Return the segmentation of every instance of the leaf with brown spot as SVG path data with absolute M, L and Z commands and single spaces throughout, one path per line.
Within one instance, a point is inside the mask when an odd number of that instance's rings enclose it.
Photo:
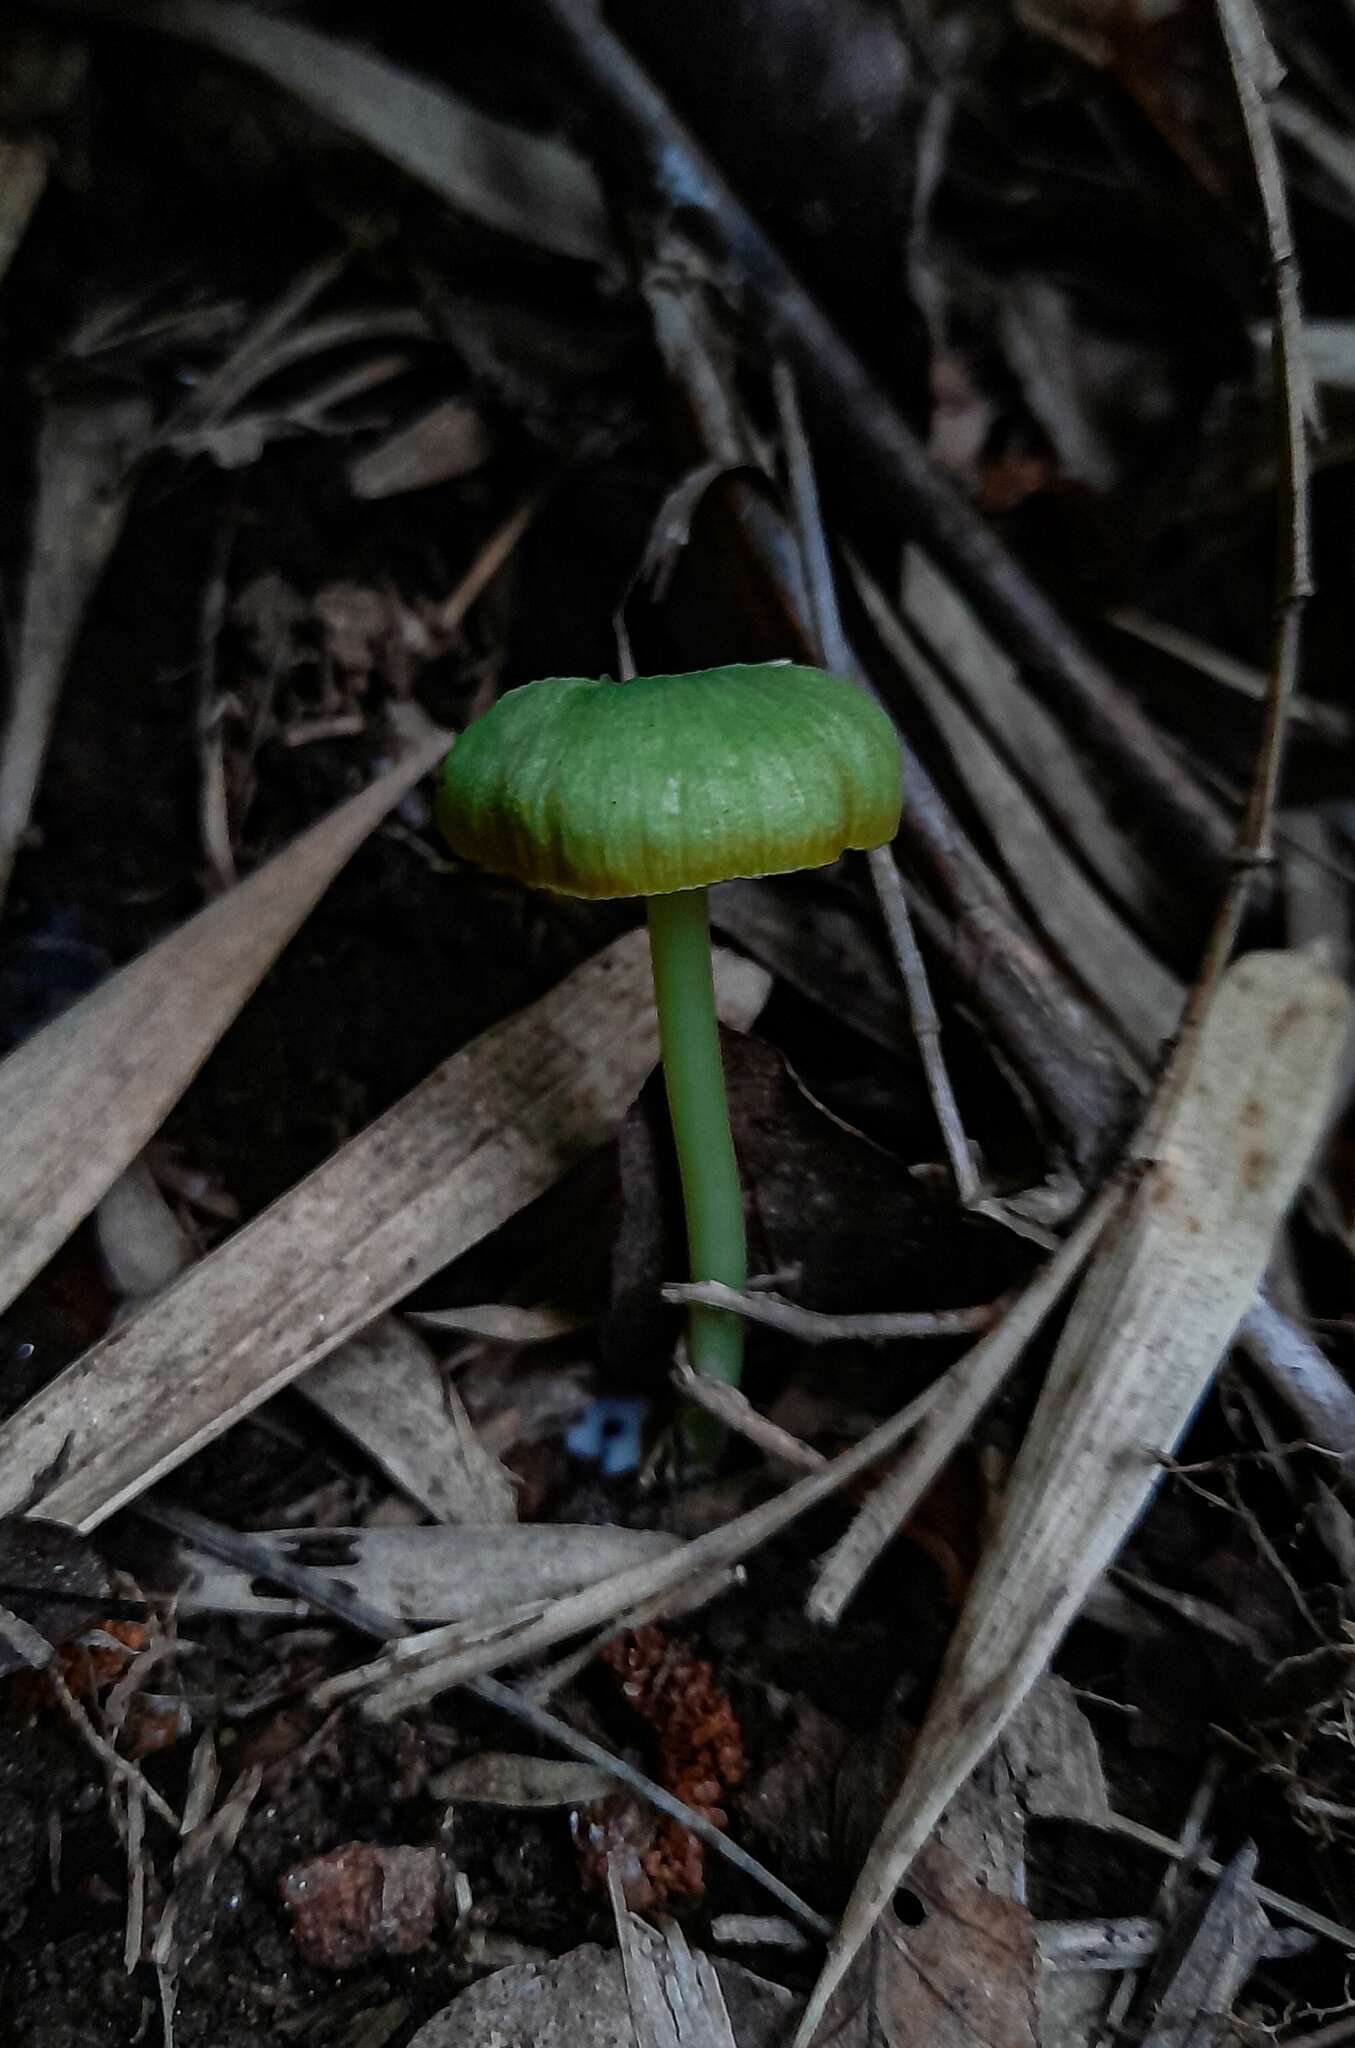
M 892 2048 L 1036 2048 L 1037 1939 L 1030 1911 L 1012 1895 L 1019 1821 L 1002 1788 L 976 1782 L 962 1789 L 910 1874 L 907 1888 L 881 1916 L 872 1940 L 847 1975 L 828 2010 L 824 2032 L 837 2048 L 863 2048 L 880 2041 Z

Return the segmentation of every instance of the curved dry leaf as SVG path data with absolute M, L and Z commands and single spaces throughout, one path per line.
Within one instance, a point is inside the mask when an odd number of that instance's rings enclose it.
M 141 0 L 123 10 L 126 20 L 222 52 L 270 78 L 325 118 L 357 137 L 450 203 L 494 228 L 563 255 L 601 261 L 612 246 L 601 191 L 589 165 L 565 144 L 510 126 L 392 62 L 290 19 L 225 0 Z
M 120 970 L 0 1063 L 0 1126 L 6 1137 L 6 1171 L 0 1197 L 0 1306 L 8 1305 L 38 1272 L 140 1152 L 262 977 L 334 877 L 390 809 L 447 749 L 447 735 L 433 731 L 372 785 L 324 818 L 238 887 L 225 893 L 137 960 Z
M 639 2035 L 620 1953 L 588 1943 L 554 1960 L 511 1965 L 471 1986 L 420 2028 L 409 2048 L 638 2048 Z M 739 2048 L 776 2048 L 795 2002 L 791 1993 L 722 1958 L 713 1964 L 723 2001 L 733 2021 Z M 682 2048 L 702 2048 L 699 2039 L 683 2031 L 676 2037 Z
M 40 1503 L 45 1513 L 90 1529 L 329 1353 L 452 1258 L 508 1219 L 612 1133 L 657 1055 L 657 1030 L 644 934 L 632 932 L 589 961 L 541 999 L 480 1035 L 283 1198 L 188 1272 L 174 1287 L 83 1354 L 0 1429 L 0 1509 Z M 746 962 L 717 953 L 715 990 L 724 1015 L 757 1014 L 768 978 Z M 145 1048 L 110 1041 L 103 1054 L 114 1070 L 145 1057 Z M 243 889 L 201 915 L 211 917 Z
M 1228 971 L 1209 1010 L 1158 1148 L 1116 1232 L 1094 1260 L 1073 1306 L 1008 1490 L 998 1531 L 977 1573 L 904 1783 L 867 1859 L 796 2040 L 807 2048 L 853 1958 L 944 1809 L 1038 1677 L 1082 1602 L 1135 1523 L 1161 1473 L 1161 1460 L 1185 1428 L 1264 1273 L 1277 1227 L 1293 1200 L 1330 1111 L 1350 1015 L 1350 997 L 1313 957 L 1278 952 L 1252 954 Z

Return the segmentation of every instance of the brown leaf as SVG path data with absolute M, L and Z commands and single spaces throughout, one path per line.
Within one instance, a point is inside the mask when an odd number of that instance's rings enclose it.
M 1001 1793 L 971 1784 L 958 1796 L 911 1872 L 907 1889 L 881 1917 L 872 1940 L 842 1984 L 828 2010 L 825 2035 L 840 2048 L 860 2048 L 880 2040 L 891 2048 L 1036 2048 L 1035 2005 L 1037 1958 L 1034 1922 L 1027 1908 L 1010 1894 L 1014 1873 L 1004 1836 L 1012 1821 L 1002 1813 Z

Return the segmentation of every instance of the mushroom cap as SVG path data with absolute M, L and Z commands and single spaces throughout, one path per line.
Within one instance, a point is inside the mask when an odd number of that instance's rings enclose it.
M 441 769 L 436 818 L 454 853 L 535 887 L 586 898 L 667 894 L 725 880 L 823 866 L 848 848 L 870 848 L 893 837 L 900 815 L 901 756 L 889 717 L 860 687 L 815 669 L 787 664 L 751 664 L 629 680 L 545 679 L 509 691 L 461 737 Z

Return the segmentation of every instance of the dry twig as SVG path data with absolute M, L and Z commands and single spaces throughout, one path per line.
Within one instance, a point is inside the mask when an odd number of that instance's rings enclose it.
M 1126 1087 L 1120 1061 L 1109 1034 L 1053 968 L 913 750 L 904 745 L 900 843 L 910 871 L 911 915 L 1016 1065 L 1082 1172 L 1102 1159 L 1105 1143 L 1124 1111 Z M 651 270 L 645 284 L 661 354 L 691 406 L 711 459 L 732 468 L 750 461 L 748 435 L 702 319 L 704 305 L 688 272 L 696 261 L 671 232 L 664 244 L 668 262 Z M 788 539 L 781 522 L 762 496 L 735 484 L 734 501 L 747 541 L 785 616 L 789 632 L 811 653 L 814 640 L 808 598 L 788 561 Z M 902 883 L 891 858 L 888 871 L 881 870 L 883 909 L 895 924 Z M 919 1042 L 924 1051 L 932 1035 L 923 1004 Z M 893 937 L 906 958 L 907 937 L 900 927 Z
M 322 1705 L 357 1692 L 371 1691 L 370 1710 L 386 1719 L 469 1677 L 532 1657 L 593 1628 L 633 1626 L 637 1608 L 652 1615 L 708 1574 L 734 1564 L 873 1465 L 935 1415 L 935 1435 L 949 1447 L 970 1424 L 1087 1255 L 1118 1204 L 1120 1190 L 1108 1190 L 1013 1305 L 1003 1323 L 936 1382 L 851 1449 L 790 1486 L 785 1492 L 690 1542 L 671 1555 L 630 1568 L 552 1605 L 545 1614 L 520 1626 L 506 1625 L 488 1642 L 467 1648 L 448 1630 L 435 1630 L 404 1639 L 367 1667 L 338 1676 L 318 1688 L 316 1698 Z
M 717 1418 L 722 1424 L 759 1448 L 770 1459 L 803 1471 L 816 1471 L 827 1462 L 825 1456 L 761 1414 L 739 1389 L 704 1377 L 694 1372 L 684 1358 L 674 1369 L 672 1378 L 680 1393 Z
M 886 1342 L 904 1340 L 952 1338 L 984 1331 L 1000 1320 L 1009 1303 L 1006 1299 L 972 1307 L 947 1310 L 889 1312 L 839 1315 L 808 1309 L 773 1292 L 740 1293 L 719 1282 L 667 1283 L 662 1290 L 664 1299 L 680 1305 L 695 1302 L 721 1308 L 810 1344 L 844 1341 Z
M 46 1676 L 59 1705 L 84 1743 L 97 1757 L 108 1774 L 135 1792 L 162 1819 L 178 1833 L 181 1828 L 181 1818 L 132 1761 L 122 1756 L 94 1725 L 70 1690 L 57 1667 L 53 1665 Z
M 941 1026 L 891 846 L 875 848 L 868 855 L 869 869 L 888 940 L 900 974 L 932 1104 L 962 1205 L 977 1205 L 982 1192 L 972 1147 L 964 1129 L 942 1048 Z M 785 361 L 776 361 L 772 373 L 814 637 L 824 666 L 839 674 L 853 676 L 867 688 L 843 629 L 827 542 L 822 523 L 813 459 L 803 425 L 794 376 Z
M 1268 869 L 1273 857 L 1272 824 L 1291 706 L 1297 687 L 1303 611 L 1312 592 L 1308 420 L 1314 403 L 1305 365 L 1297 261 L 1278 151 L 1263 92 L 1274 84 L 1273 59 L 1252 0 L 1214 0 L 1264 217 L 1276 308 L 1275 359 L 1284 452 L 1282 469 L 1284 530 L 1277 566 L 1276 618 L 1260 738 L 1249 795 L 1232 854 L 1232 870 L 1209 935 L 1200 969 L 1188 995 L 1172 1060 L 1141 1127 L 1137 1144 L 1149 1154 L 1191 1065 L 1196 1040 L 1210 1002 L 1235 947 L 1259 871 Z
M 492 1678 L 482 1676 L 468 1682 L 468 1689 L 577 1759 L 600 1768 L 658 1810 L 684 1826 L 761 1887 L 814 1933 L 827 1934 L 832 1926 L 753 1857 L 728 1838 L 702 1814 L 531 1699 Z M 269 1545 L 182 1508 L 147 1503 L 146 1516 L 229 1563 L 277 1580 L 309 1605 L 380 1641 L 400 1639 L 403 1623 L 361 1601 L 341 1579 L 323 1580 L 314 1572 L 298 1568 Z

